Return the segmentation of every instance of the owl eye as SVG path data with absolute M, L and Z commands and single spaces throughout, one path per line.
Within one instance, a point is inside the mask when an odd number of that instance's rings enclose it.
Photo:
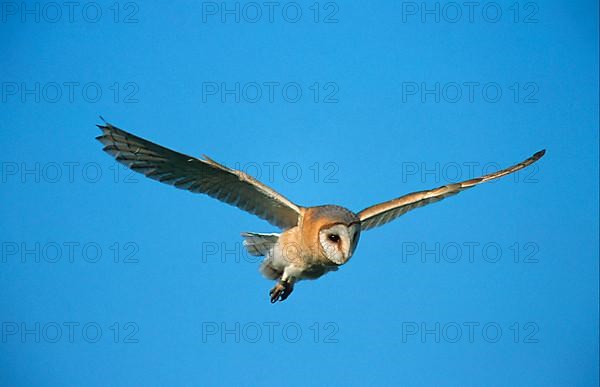
M 329 240 L 335 243 L 337 243 L 340 239 L 339 235 L 335 234 L 329 234 L 328 237 Z

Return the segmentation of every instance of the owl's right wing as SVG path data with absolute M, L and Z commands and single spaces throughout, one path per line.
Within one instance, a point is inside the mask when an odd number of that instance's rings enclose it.
M 294 227 L 298 223 L 301 212 L 301 207 L 295 204 L 277 192 L 242 171 L 231 169 L 207 157 L 200 159 L 174 151 L 131 134 L 108 123 L 97 125 L 102 131 L 102 135 L 96 137 L 104 146 L 103 150 L 115 157 L 117 161 L 137 172 L 141 173 L 150 178 L 196 193 L 203 193 L 255 215 L 282 229 Z
M 545 149 L 536 153 L 529 158 L 519 163 L 500 171 L 465 181 L 447 185 L 431 190 L 421 191 L 408 194 L 395 199 L 372 206 L 365 209 L 358 213 L 361 223 L 361 229 L 365 230 L 385 224 L 393 220 L 411 210 L 436 202 L 482 183 L 513 173 L 532 164 L 541 158 L 545 153 Z

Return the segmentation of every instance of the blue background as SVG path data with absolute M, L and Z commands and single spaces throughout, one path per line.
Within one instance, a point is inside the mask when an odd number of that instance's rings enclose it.
M 296 24 L 283 18 L 281 4 L 270 23 L 265 12 L 256 24 L 248 20 L 254 14 L 228 15 L 224 23 L 200 2 L 145 3 L 94 3 L 85 18 L 80 3 L 70 22 L 67 8 L 58 16 L 43 3 L 26 3 L 41 19 L 3 9 L 1 26 L 2 138 L 0 305 L 0 385 L 305 385 L 598 385 L 598 1 L 546 1 L 510 8 L 513 2 L 496 2 L 503 15 L 495 24 L 478 7 L 470 23 L 466 7 L 460 20 L 441 2 L 439 24 L 434 15 L 406 13 L 422 2 L 320 3 L 317 23 L 312 2 L 299 2 L 303 15 Z M 480 174 L 486 165 L 509 166 L 546 147 L 547 155 L 529 170 L 410 213 L 387 226 L 363 233 L 355 257 L 339 271 L 317 281 L 300 283 L 287 302 L 270 305 L 267 291 L 274 285 L 259 276 L 257 264 L 240 251 L 240 231 L 275 232 L 274 226 L 205 196 L 187 193 L 128 172 L 103 153 L 97 141 L 99 114 L 119 127 L 191 155 L 206 154 L 225 164 L 243 167 L 300 205 L 335 203 L 356 210 L 410 192 L 434 187 Z M 268 82 L 299 84 L 303 94 L 296 103 L 278 88 L 271 103 L 265 92 L 254 104 L 241 97 L 203 94 L 203 83 L 229 87 Z M 499 85 L 503 96 L 495 103 L 478 88 L 471 103 L 465 93 L 454 101 L 450 82 Z M 402 93 L 414 84 L 447 87 L 440 96 Z M 468 243 L 477 243 L 472 261 L 466 258 Z M 447 259 L 458 245 L 461 258 L 453 263 Z M 72 99 L 68 94 L 67 82 L 77 82 Z M 76 243 L 71 261 L 65 244 Z M 269 179 L 267 163 L 279 163 Z M 91 22 L 98 7 L 103 13 L 97 22 Z M 320 92 L 316 103 L 313 86 L 317 81 Z M 69 339 L 68 323 L 78 324 Z M 472 340 L 466 326 L 475 326 Z

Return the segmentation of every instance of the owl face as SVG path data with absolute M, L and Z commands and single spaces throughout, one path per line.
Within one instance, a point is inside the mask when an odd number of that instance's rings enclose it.
M 358 242 L 360 234 L 360 225 L 356 223 L 348 225 L 340 223 L 322 227 L 319 231 L 319 241 L 327 259 L 328 259 L 337 265 L 343 265 L 350 259 L 353 254 Z

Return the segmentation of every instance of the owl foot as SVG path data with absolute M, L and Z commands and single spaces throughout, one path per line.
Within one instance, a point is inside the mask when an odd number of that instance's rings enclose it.
M 278 301 L 283 301 L 288 298 L 288 296 L 292 293 L 293 289 L 293 285 L 291 282 L 280 280 L 273 288 L 270 292 L 271 299 L 270 300 L 272 304 Z

